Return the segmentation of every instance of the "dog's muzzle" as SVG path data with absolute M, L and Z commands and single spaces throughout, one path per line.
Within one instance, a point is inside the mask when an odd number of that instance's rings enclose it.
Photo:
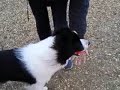
M 74 55 L 79 56 L 84 53 L 84 54 L 89 55 L 88 50 L 84 50 L 82 51 L 78 51 L 74 53 L 76 54 Z

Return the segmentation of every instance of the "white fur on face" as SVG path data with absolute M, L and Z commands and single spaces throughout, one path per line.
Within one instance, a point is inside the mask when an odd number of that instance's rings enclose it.
M 84 39 L 80 39 L 81 42 L 85 50 L 87 50 L 89 45 L 89 41 Z
M 24 62 L 26 68 L 33 76 L 36 80 L 37 82 L 36 84 L 31 86 L 32 89 L 33 87 L 33 86 L 37 86 L 35 85 L 39 86 L 39 90 L 44 90 L 40 88 L 43 88 L 45 84 L 49 81 L 51 77 L 54 73 L 64 67 L 58 63 L 57 63 L 56 59 L 57 61 L 57 51 L 51 48 L 53 46 L 55 37 L 50 37 L 46 39 L 35 44 L 31 44 L 23 48 L 18 50 L 19 54 L 21 54 L 21 57 L 17 57 L 23 62 Z M 37 90 L 35 89 L 33 89 L 33 90 Z

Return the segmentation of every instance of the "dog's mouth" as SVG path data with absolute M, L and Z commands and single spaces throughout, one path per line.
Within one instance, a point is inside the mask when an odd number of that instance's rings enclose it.
M 89 55 L 88 50 L 84 50 L 82 51 L 76 51 L 74 54 L 74 55 L 79 56 L 84 53 L 84 54 Z
M 80 51 L 76 51 L 74 54 L 77 56 L 81 56 L 79 55 L 84 54 L 89 55 L 88 50 L 89 45 L 90 47 L 90 42 L 89 41 L 84 39 L 80 39 L 81 42 L 84 48 L 84 50 Z

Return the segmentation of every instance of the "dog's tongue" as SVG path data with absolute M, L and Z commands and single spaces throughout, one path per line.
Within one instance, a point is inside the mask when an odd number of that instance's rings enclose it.
M 79 51 L 75 52 L 76 58 L 74 59 L 75 61 L 76 66 L 77 65 L 81 65 L 81 63 L 85 63 L 86 61 L 86 55 L 90 55 L 88 54 L 88 50 L 82 50 L 84 51 Z
M 80 55 L 84 53 L 84 54 L 89 55 L 88 50 L 82 50 L 84 51 L 79 51 L 75 52 L 75 55 L 79 56 Z

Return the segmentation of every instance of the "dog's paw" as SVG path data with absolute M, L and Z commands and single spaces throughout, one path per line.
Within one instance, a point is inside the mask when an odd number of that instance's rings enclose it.
M 48 87 L 45 86 L 43 90 L 48 90 Z
M 34 85 L 30 85 L 32 86 L 23 87 L 26 89 L 24 90 L 40 90 L 42 89 L 37 89 L 39 88 Z
M 24 90 L 48 90 L 48 87 L 40 87 L 32 86 L 28 86 L 27 88 L 26 86 Z
M 27 86 L 23 88 L 25 89 L 23 90 L 33 90 L 33 87 L 29 86 Z

